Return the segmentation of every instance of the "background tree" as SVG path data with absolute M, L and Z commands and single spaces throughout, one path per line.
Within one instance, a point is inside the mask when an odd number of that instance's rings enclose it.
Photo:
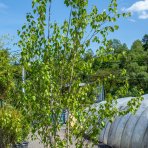
M 128 79 L 129 83 L 129 92 L 125 95 L 128 96 L 135 96 L 140 89 L 143 89 L 145 94 L 146 93 L 148 92 L 147 83 L 148 85 L 147 78 L 148 75 L 147 70 L 148 65 L 147 62 L 147 52 L 143 47 L 143 43 L 139 40 L 134 41 L 131 47 L 131 49 L 128 49 L 125 43 L 123 44 L 118 40 L 116 39 L 112 39 L 109 44 L 109 48 L 113 48 L 114 50 L 105 56 L 103 56 L 104 58 L 108 56 L 110 56 L 110 61 L 108 62 L 101 62 L 101 60 L 100 59 L 95 57 L 95 59 L 93 65 L 94 70 L 97 71 L 99 77 L 103 79 L 104 76 L 112 74 L 116 76 L 116 79 L 113 81 L 108 81 L 109 83 L 110 84 L 106 85 L 105 91 L 108 92 L 112 92 L 113 95 L 118 88 L 118 86 L 124 85 L 122 83 L 123 78 L 124 79 L 126 78 L 120 75 L 119 74 L 122 69 L 125 69 L 126 71 L 126 77 Z M 113 87 L 107 87 L 111 85 Z M 112 59 L 111 57 L 112 55 Z
M 0 98 L 3 99 L 6 95 L 6 93 L 8 89 L 8 85 L 9 81 L 8 80 L 8 76 L 9 62 L 9 55 L 7 50 L 1 49 L 0 52 L 0 70 L 1 68 L 0 72 L 1 70 L 0 75 L 0 88 L 1 86 L 0 93 Z
M 2 36 L 0 39 L 0 89 L 1 87 L 0 92 L 0 99 L 6 99 L 8 92 L 11 86 L 13 85 L 11 71 L 12 73 L 11 69 L 11 65 L 10 63 L 11 61 L 10 54 L 8 48 L 5 47 L 5 43 L 7 39 L 7 36 Z
M 97 57 L 96 55 L 94 58 L 93 68 L 95 72 L 96 70 L 96 76 L 94 76 L 94 80 L 97 76 L 98 77 L 103 80 L 107 78 L 105 77 L 112 77 L 112 74 L 115 78 L 113 79 L 109 79 L 104 85 L 106 94 L 107 93 L 111 92 L 113 96 L 120 86 L 124 85 L 124 80 L 125 80 L 127 76 L 123 76 L 122 73 L 122 72 L 126 70 L 126 58 L 128 49 L 126 44 L 124 43 L 122 44 L 119 40 L 115 39 L 112 40 L 110 40 L 107 46 L 107 48 L 108 52 L 104 52 L 106 53 L 102 55 L 99 53 Z M 119 96 L 122 97 L 123 97 L 128 94 L 124 94 L 124 96 Z M 103 58 L 100 58 L 101 57 Z
M 127 71 L 129 78 L 130 85 L 131 87 L 131 91 L 134 86 L 136 86 L 138 88 L 142 88 L 146 94 L 148 91 L 148 85 L 147 87 L 148 81 L 148 77 L 147 66 L 148 68 L 147 61 L 147 51 L 144 50 L 142 42 L 140 40 L 136 40 L 135 43 L 134 41 L 131 47 L 131 50 L 129 50 L 128 55 L 127 67 Z
M 16 93 L 14 98 L 14 94 L 16 90 L 16 87 L 18 83 L 16 83 L 18 80 L 18 76 L 21 77 L 20 69 L 19 66 L 15 65 L 13 60 L 17 58 L 13 55 L 12 57 L 10 49 L 6 48 L 8 47 L 8 44 L 7 39 L 9 39 L 9 37 L 5 35 L 1 37 L 0 38 L 0 148 L 5 148 L 17 143 L 18 142 L 22 142 L 28 136 L 29 132 L 29 126 L 26 121 L 25 119 L 22 115 L 20 111 L 16 110 L 15 107 L 13 107 L 9 105 L 10 101 L 15 102 Z M 25 128 L 24 126 L 25 123 Z
M 17 58 L 16 56 L 11 54 L 11 50 L 8 47 L 8 41 L 11 41 L 9 36 L 5 35 L 3 35 L 0 39 L 0 89 L 0 99 L 5 101 L 8 102 L 8 98 L 11 97 L 13 91 L 15 91 L 15 83 L 16 85 L 19 83 L 16 83 L 20 80 L 21 76 L 21 70 L 19 65 L 15 64 L 15 62 Z
M 144 50 L 147 51 L 148 51 L 148 34 L 145 34 L 142 40 Z

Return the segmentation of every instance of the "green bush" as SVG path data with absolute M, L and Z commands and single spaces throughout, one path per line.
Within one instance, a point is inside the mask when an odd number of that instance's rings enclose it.
M 14 108 L 10 106 L 6 105 L 4 107 L 0 108 L 0 148 L 5 148 L 11 145 L 22 142 L 28 136 L 29 132 L 29 123 L 28 125 L 25 119 L 19 111 L 18 111 Z

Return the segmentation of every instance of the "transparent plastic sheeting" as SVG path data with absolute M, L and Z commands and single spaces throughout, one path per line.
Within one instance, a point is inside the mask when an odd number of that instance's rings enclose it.
M 118 117 L 116 117 L 113 123 L 108 122 L 106 123 L 106 127 L 103 129 L 99 139 L 100 142 L 104 142 L 103 143 L 113 147 L 114 148 L 148 148 L 148 94 L 144 95 L 143 96 L 144 100 L 143 100 L 141 105 L 135 115 L 131 114 L 130 113 L 124 116 Z M 131 100 L 132 97 L 127 97 L 129 98 L 124 98 L 118 99 L 118 107 L 121 108 L 126 108 L 127 104 L 128 101 Z

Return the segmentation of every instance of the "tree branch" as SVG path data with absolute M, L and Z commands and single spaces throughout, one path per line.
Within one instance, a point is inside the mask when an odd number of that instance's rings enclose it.
M 51 13 L 51 5 L 52 1 L 50 1 L 49 3 L 48 16 L 49 14 L 48 19 L 48 40 L 50 36 L 50 25 Z

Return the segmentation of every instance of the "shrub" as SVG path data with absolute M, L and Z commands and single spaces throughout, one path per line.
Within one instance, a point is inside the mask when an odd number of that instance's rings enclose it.
M 3 106 L 5 107 L 0 108 L 0 148 L 4 148 L 10 145 L 12 145 L 21 142 L 28 136 L 29 132 L 29 125 L 25 119 L 19 111 L 12 107 L 7 105 Z

